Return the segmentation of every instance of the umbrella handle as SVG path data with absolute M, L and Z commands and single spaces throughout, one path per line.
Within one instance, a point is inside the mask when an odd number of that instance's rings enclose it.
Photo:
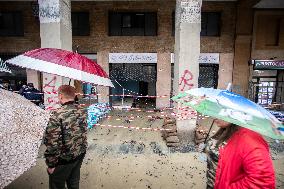
M 214 119 L 211 124 L 209 131 L 205 139 L 204 144 L 205 144 L 208 138 L 212 128 L 215 121 L 215 119 Z

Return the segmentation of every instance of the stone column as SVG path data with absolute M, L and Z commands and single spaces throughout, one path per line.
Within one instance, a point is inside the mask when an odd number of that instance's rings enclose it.
M 109 63 L 108 59 L 109 53 L 108 51 L 100 51 L 98 52 L 97 53 L 97 62 L 109 76 Z M 98 98 L 98 102 L 102 102 L 104 103 L 109 102 L 109 87 L 102 86 L 98 86 L 97 89 L 97 93 L 99 94 Z
M 157 96 L 161 96 L 166 95 L 165 97 L 160 97 L 156 98 L 156 108 L 163 108 L 168 107 L 170 106 L 170 102 L 171 82 L 171 53 L 158 53 L 157 56 L 157 71 L 156 94 Z
M 57 48 L 72 51 L 72 44 L 71 9 L 71 0 L 38 0 L 39 6 L 40 27 L 41 47 L 44 48 Z M 57 94 L 58 87 L 63 84 L 69 84 L 69 79 L 54 75 L 43 73 L 43 91 L 46 93 L 50 92 L 54 94 L 45 94 L 45 103 L 46 109 L 50 109 L 59 107 Z
M 233 69 L 234 53 L 220 53 L 220 58 L 219 69 L 218 76 L 219 74 L 218 83 L 218 89 L 226 89 L 229 83 L 233 84 L 232 83 L 232 77 Z
M 250 74 L 250 70 L 248 62 L 251 58 L 252 42 L 252 34 L 254 22 L 254 14 L 255 10 L 254 10 L 253 6 L 261 0 L 241 0 L 243 1 L 238 1 L 237 6 L 237 16 L 236 20 L 237 20 L 236 24 L 235 45 L 233 73 L 233 79 L 232 77 L 233 82 L 232 91 L 236 93 L 240 94 L 248 98 L 248 91 Z
M 178 92 L 183 92 L 192 88 L 197 88 L 198 86 L 199 67 L 200 43 L 201 19 L 201 12 L 202 0 L 176 0 L 176 11 L 175 50 L 174 80 L 173 88 L 175 96 Z M 177 129 L 181 140 L 185 142 L 189 141 L 193 141 L 194 133 L 194 129 L 196 124 L 196 120 L 177 120 Z M 181 107 L 180 103 L 175 105 L 176 109 L 177 108 Z
M 248 94 L 249 78 L 249 65 L 248 61 L 250 60 L 251 52 L 251 36 L 247 35 L 248 36 L 242 35 L 238 35 L 236 36 L 235 45 L 234 68 L 233 71 L 233 82 L 232 91 L 239 94 L 245 96 L 246 98 Z

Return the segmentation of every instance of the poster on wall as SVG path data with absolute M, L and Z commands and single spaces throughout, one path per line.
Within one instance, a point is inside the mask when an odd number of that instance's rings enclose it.
M 219 57 L 219 53 L 200 53 L 199 60 L 198 59 L 199 63 L 204 63 L 219 64 L 220 59 Z M 171 63 L 174 63 L 174 53 L 171 53 Z
M 110 53 L 109 56 L 109 63 L 157 63 L 157 53 Z

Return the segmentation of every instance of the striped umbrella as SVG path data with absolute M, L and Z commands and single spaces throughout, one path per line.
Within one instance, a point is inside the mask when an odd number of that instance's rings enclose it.
M 97 84 L 97 85 L 113 87 L 113 85 L 105 71 L 95 62 L 77 53 L 64 50 L 60 49 L 50 48 L 41 48 L 30 51 L 26 52 L 20 55 L 6 61 L 8 63 L 22 67 L 35 70 L 42 72 L 53 74 L 73 79 L 89 83 Z

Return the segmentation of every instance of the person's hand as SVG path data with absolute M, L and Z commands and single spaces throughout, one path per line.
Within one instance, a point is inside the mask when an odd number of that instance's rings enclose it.
M 54 172 L 55 168 L 47 168 L 47 172 L 50 174 L 52 174 Z

